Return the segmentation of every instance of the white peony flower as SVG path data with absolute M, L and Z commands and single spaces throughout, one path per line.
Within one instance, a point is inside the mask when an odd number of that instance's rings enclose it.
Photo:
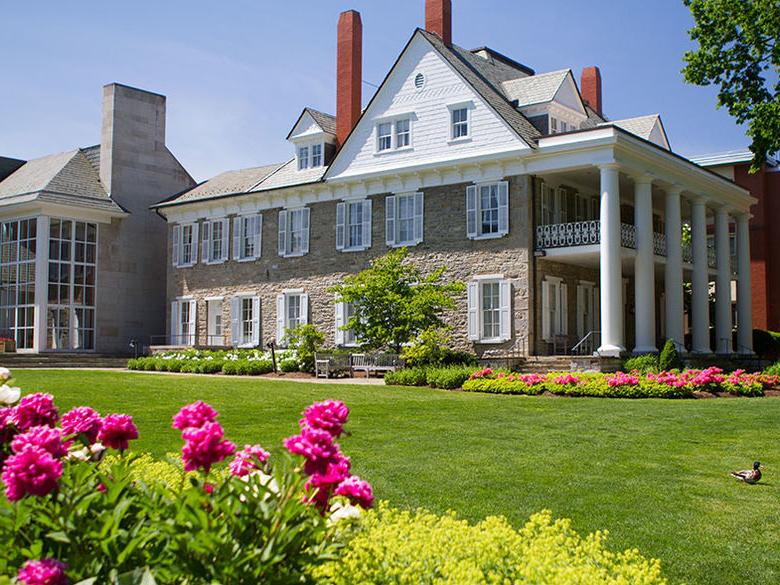
M 331 508 L 331 512 L 327 522 L 329 526 L 331 526 L 343 520 L 351 518 L 359 518 L 361 514 L 361 509 L 350 504 L 343 504 L 340 502 L 335 502 Z
M 8 368 L 2 367 L 0 367 L 0 380 L 2 381 L 6 381 L 12 378 L 12 376 L 11 372 Z
M 82 448 L 70 451 L 65 458 L 68 460 L 76 460 L 80 461 L 85 462 L 90 460 L 90 455 L 88 447 L 82 447 Z
M 16 403 L 20 399 L 21 393 L 20 388 L 16 387 L 10 387 L 4 384 L 5 385 L 0 386 L 0 404 L 11 405 Z

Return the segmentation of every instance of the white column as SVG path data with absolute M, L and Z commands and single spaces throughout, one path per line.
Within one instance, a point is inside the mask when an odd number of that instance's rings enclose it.
M 655 272 L 653 242 L 652 181 L 652 176 L 645 174 L 635 179 L 635 207 L 636 250 L 635 265 L 635 335 L 636 341 L 634 353 L 648 353 L 657 352 L 655 333 L 656 320 L 655 315 Z
M 47 312 L 48 286 L 49 234 L 49 216 L 37 216 L 36 221 L 35 296 L 33 344 L 33 351 L 38 352 L 45 351 L 47 343 Z
M 692 240 L 693 262 L 692 291 L 692 321 L 693 325 L 692 338 L 692 352 L 706 354 L 711 352 L 709 330 L 710 325 L 709 310 L 709 274 L 708 261 L 706 215 L 705 199 L 697 195 L 691 202 L 692 212 Z
M 731 276 L 729 230 L 729 216 L 727 207 L 723 206 L 717 209 L 715 219 L 715 239 L 717 264 L 716 291 L 716 353 L 729 355 L 732 351 L 732 343 L 731 294 Z
M 684 350 L 684 334 L 683 323 L 684 315 L 683 292 L 682 243 L 681 206 L 681 188 L 674 186 L 666 193 L 665 206 L 665 243 L 666 251 L 665 284 L 666 326 L 667 338 L 674 340 L 679 350 Z
M 741 354 L 753 354 L 752 325 L 751 271 L 750 252 L 749 223 L 749 213 L 744 213 L 737 216 L 737 232 L 737 317 L 738 323 L 737 352 Z
M 601 186 L 600 205 L 600 273 L 601 345 L 597 351 L 601 356 L 616 357 L 625 351 L 623 336 L 623 322 L 624 306 L 622 290 L 621 239 L 619 172 L 617 163 L 600 166 L 600 182 Z

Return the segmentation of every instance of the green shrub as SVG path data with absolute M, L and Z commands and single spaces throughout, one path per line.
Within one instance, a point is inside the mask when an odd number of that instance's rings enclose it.
M 678 352 L 675 342 L 671 339 L 668 339 L 665 344 L 659 358 L 659 369 L 662 371 L 679 370 L 683 368 L 683 364 Z
M 648 585 L 667 585 L 659 561 L 644 558 L 635 548 L 615 553 L 606 547 L 606 533 L 598 532 L 582 538 L 572 528 L 570 519 L 554 519 L 547 510 L 533 515 L 523 527 L 516 531 L 504 517 L 490 517 L 474 525 L 457 518 L 454 513 L 438 516 L 424 510 L 412 512 L 390 509 L 384 501 L 378 508 L 364 514 L 355 534 L 336 559 L 316 569 L 315 574 L 324 584 L 351 585 L 358 583 L 392 583 L 397 585 L 489 583 L 544 583 L 590 585 L 633 583 Z
M 238 362 L 231 360 L 229 361 L 225 361 L 222 368 L 222 373 L 226 375 L 239 375 L 238 366 Z
M 538 384 L 532 385 L 512 379 L 506 378 L 473 378 L 465 381 L 462 385 L 463 391 L 476 392 L 481 392 L 499 394 L 537 395 L 544 391 L 545 387 L 544 384 Z
M 443 328 L 434 326 L 420 333 L 418 337 L 409 344 L 403 347 L 401 352 L 401 356 L 410 367 L 414 367 L 432 365 L 441 365 L 448 351 L 447 346 L 451 338 Z
M 763 372 L 763 373 L 767 375 L 780 376 L 780 362 L 775 362 L 775 363 L 767 367 Z
M 448 366 L 451 365 L 458 365 L 476 367 L 478 364 L 478 360 L 476 355 L 466 351 L 454 351 L 448 350 L 442 360 L 442 365 Z
M 753 351 L 760 357 L 766 359 L 771 359 L 776 360 L 780 355 L 780 333 L 758 329 L 753 329 Z
M 281 371 L 286 373 L 295 372 L 299 370 L 299 361 L 295 358 L 285 358 L 280 360 L 279 365 Z
M 434 388 L 447 389 L 453 389 L 460 388 L 474 370 L 472 367 L 456 366 L 448 366 L 450 367 L 432 368 L 427 369 L 426 374 L 426 380 L 427 384 Z
M 413 368 L 404 368 L 400 369 L 395 372 L 386 372 L 384 379 L 386 385 L 417 386 L 424 386 L 428 384 L 427 379 L 427 372 L 426 368 L 418 367 Z
M 312 324 L 302 324 L 289 331 L 288 329 L 286 336 L 288 347 L 296 352 L 298 359 L 296 365 L 303 371 L 310 372 L 314 372 L 314 354 L 320 350 L 325 339 L 324 333 L 320 331 Z M 281 371 L 295 371 L 293 370 L 285 370 L 283 366 Z
M 656 372 L 660 371 L 659 364 L 659 354 L 646 354 L 644 355 L 634 356 L 624 361 L 623 370 L 627 372 L 636 371 L 643 374 L 650 372 L 656 373 Z

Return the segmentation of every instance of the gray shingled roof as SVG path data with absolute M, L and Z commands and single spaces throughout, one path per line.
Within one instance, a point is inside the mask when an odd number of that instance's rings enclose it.
M 513 66 L 502 60 L 507 58 L 499 53 L 487 47 L 481 47 L 481 48 L 464 51 L 463 55 L 473 67 L 475 67 L 488 81 L 493 86 L 499 87 L 502 82 L 527 76 L 533 74 L 533 70 L 523 65 L 518 63 L 517 66 Z
M 503 82 L 501 86 L 503 92 L 509 100 L 517 100 L 520 107 L 549 102 L 553 100 L 570 71 L 569 69 L 549 72 Z
M 319 111 L 309 107 L 304 110 L 308 112 L 323 131 L 332 134 L 336 135 L 336 120 L 335 116 L 325 113 Z
M 87 158 L 95 170 L 99 175 L 100 169 L 100 145 L 96 145 L 80 149 Z
M 245 193 L 249 191 L 272 173 L 281 167 L 285 163 L 276 164 L 237 170 L 226 171 L 198 185 L 192 189 L 165 203 L 194 201 L 208 199 L 227 195 Z
M 653 128 L 660 118 L 659 114 L 654 114 L 621 120 L 617 120 L 607 123 L 616 126 L 641 138 L 649 140 Z
M 99 179 L 98 173 L 84 153 L 78 149 L 28 161 L 17 170 L 0 182 L 0 205 L 4 205 L 38 199 L 102 209 L 107 211 L 120 212 L 125 211 L 108 196 Z

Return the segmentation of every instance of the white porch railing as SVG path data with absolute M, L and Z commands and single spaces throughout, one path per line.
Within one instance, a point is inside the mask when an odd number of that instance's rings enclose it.
M 540 250 L 554 248 L 593 245 L 600 243 L 600 221 L 596 220 L 543 225 L 537 226 L 536 237 L 536 247 Z M 621 224 L 621 246 L 636 249 L 636 231 L 635 226 L 628 224 Z

